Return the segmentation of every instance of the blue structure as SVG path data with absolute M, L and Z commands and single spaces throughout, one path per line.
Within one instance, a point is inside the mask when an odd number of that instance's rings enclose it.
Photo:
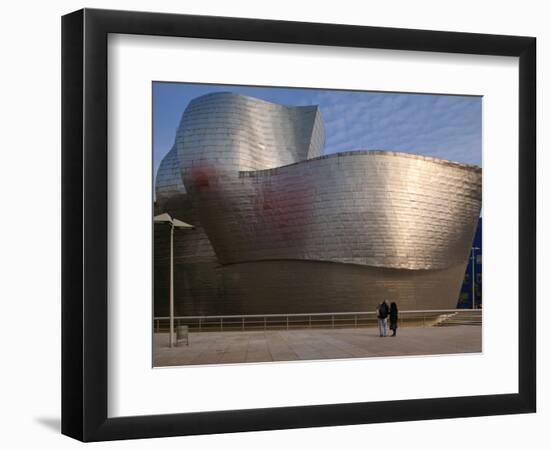
M 466 269 L 465 275 L 459 299 L 457 305 L 457 309 L 472 309 L 472 274 L 475 274 L 475 284 L 474 288 L 475 296 L 475 308 L 482 308 L 482 219 L 480 216 L 474 239 L 470 253 L 468 265 Z M 474 269 L 472 272 L 472 262 L 474 260 Z

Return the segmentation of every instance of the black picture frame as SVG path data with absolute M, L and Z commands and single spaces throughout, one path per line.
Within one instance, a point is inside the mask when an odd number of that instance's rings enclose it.
M 93 441 L 308 427 L 433 419 L 536 412 L 536 67 L 536 38 L 530 37 L 463 33 L 235 18 L 84 9 L 62 17 L 62 433 L 83 441 Z M 519 292 L 519 393 L 493 395 L 285 407 L 109 418 L 107 414 L 108 385 L 107 330 L 107 257 L 108 253 L 107 202 L 107 37 L 109 33 L 352 47 L 509 56 L 519 57 Z

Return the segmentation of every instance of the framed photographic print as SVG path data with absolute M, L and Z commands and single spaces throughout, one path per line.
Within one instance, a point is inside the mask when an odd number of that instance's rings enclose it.
M 184 435 L 535 412 L 535 326 L 535 130 L 535 38 L 246 19 L 83 9 L 62 18 L 63 168 L 62 433 L 86 441 Z

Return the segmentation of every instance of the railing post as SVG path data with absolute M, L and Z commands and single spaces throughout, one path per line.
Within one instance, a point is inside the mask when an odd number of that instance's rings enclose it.
M 288 331 L 289 327 L 289 318 L 287 314 L 286 319 L 286 328 Z
M 242 317 L 242 331 L 244 331 L 244 325 L 245 319 L 246 318 Z

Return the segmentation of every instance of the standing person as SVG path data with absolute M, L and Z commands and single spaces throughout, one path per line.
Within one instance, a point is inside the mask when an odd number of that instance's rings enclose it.
M 378 327 L 379 329 L 380 337 L 384 337 L 387 336 L 387 318 L 389 313 L 389 309 L 386 299 L 378 306 L 377 311 Z
M 395 302 L 392 302 L 390 306 L 389 316 L 390 322 L 390 328 L 393 332 L 392 336 L 396 336 L 396 332 L 398 325 L 398 310 L 397 306 Z

